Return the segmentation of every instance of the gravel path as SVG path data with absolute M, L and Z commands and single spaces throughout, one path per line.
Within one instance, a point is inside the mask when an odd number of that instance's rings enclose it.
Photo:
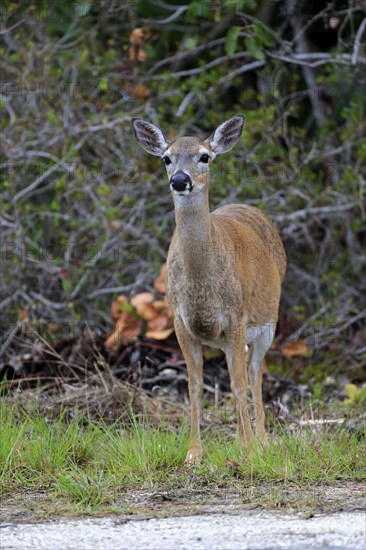
M 113 517 L 72 521 L 64 521 L 34 524 L 0 524 L 0 550 L 16 549 L 51 550 L 124 550 L 202 550 L 289 549 L 293 550 L 310 549 L 366 549 L 366 516 L 364 512 L 346 512 L 305 519 L 293 514 L 262 511 L 243 511 L 236 515 L 230 515 L 219 513 L 145 520 L 131 520 L 124 518 Z

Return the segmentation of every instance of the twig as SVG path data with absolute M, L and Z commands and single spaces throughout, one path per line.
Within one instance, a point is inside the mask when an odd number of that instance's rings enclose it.
M 210 62 L 203 66 L 194 69 L 190 69 L 173 73 L 158 75 L 144 78 L 147 80 L 161 80 L 169 78 L 169 79 L 179 77 L 196 75 L 206 71 L 211 68 L 224 62 L 246 57 L 250 57 L 250 54 L 247 52 L 239 52 L 232 55 L 227 55 L 219 57 Z
M 50 175 L 54 172 L 60 167 L 65 168 L 65 162 L 59 161 L 54 165 L 49 168 L 28 186 L 24 189 L 18 192 L 12 200 L 13 204 L 19 201 L 24 196 L 32 191 L 39 185 Z
M 350 203 L 345 205 L 335 206 L 327 206 L 321 207 L 307 208 L 290 213 L 286 214 L 282 214 L 274 215 L 273 218 L 279 223 L 288 222 L 288 221 L 304 219 L 311 215 L 323 215 L 333 213 L 338 213 L 353 209 L 359 205 L 356 203 Z
M 0 349 L 0 358 L 9 346 L 19 329 L 21 325 L 21 321 L 17 321 L 17 322 L 14 327 L 10 330 L 10 332 L 8 336 L 3 344 Z
M 342 145 L 336 148 L 328 150 L 324 152 L 319 155 L 312 155 L 314 156 L 309 155 L 304 161 L 303 164 L 305 165 L 314 160 L 315 159 L 323 159 L 328 157 L 337 155 L 347 149 L 354 147 L 354 146 L 364 142 L 364 138 L 362 138 L 351 141 L 348 141 Z
M 4 105 L 9 115 L 10 119 L 10 125 L 13 125 L 16 119 L 16 116 L 14 111 L 7 96 L 0 94 L 0 98 Z
M 321 309 L 317 311 L 304 322 L 301 326 L 301 327 L 287 337 L 287 340 L 290 341 L 296 339 L 298 339 L 305 330 L 309 325 L 309 323 L 313 321 L 325 313 L 329 308 L 329 304 L 324 304 Z
M 184 52 L 171 56 L 165 58 L 156 63 L 147 73 L 147 75 L 153 74 L 156 70 L 167 64 L 172 63 L 176 63 L 188 57 L 195 56 L 202 51 L 206 49 L 220 45 L 225 44 L 227 38 L 219 38 L 212 41 L 199 46 L 191 50 Z
M 362 35 L 366 27 L 366 16 L 361 23 L 356 34 L 353 51 L 351 62 L 352 66 L 357 64 L 357 59 L 359 51 L 361 40 Z
M 341 65 L 350 65 L 351 56 L 347 54 L 340 55 L 336 57 L 332 57 L 331 55 L 327 54 L 294 54 L 292 57 L 288 56 L 280 55 L 275 53 L 267 52 L 267 53 L 271 58 L 294 64 L 309 68 L 313 68 L 330 63 Z M 310 58 L 318 59 L 318 61 L 310 62 L 305 61 L 305 59 L 312 59 Z M 366 59 L 361 57 L 359 61 L 365 64 Z
M 162 20 L 142 19 L 141 20 L 142 23 L 148 25 L 152 24 L 157 25 L 164 25 L 169 23 L 177 19 L 188 9 L 188 5 L 183 5 L 185 6 L 180 6 L 173 14 Z
M 131 119 L 130 115 L 129 117 L 119 117 L 116 119 L 112 121 L 105 124 L 90 126 L 88 126 L 80 128 L 80 126 L 76 131 L 76 128 L 73 129 L 72 135 L 77 135 L 83 133 L 92 132 L 96 132 L 100 130 L 104 130 L 114 128 L 114 126 L 121 124 Z
M 332 9 L 332 5 L 330 4 L 314 16 L 296 33 L 291 41 L 291 44 L 296 44 L 297 42 L 300 38 L 317 20 L 321 18 Z
M 296 38 L 295 43 L 297 52 L 301 54 L 309 54 L 309 48 L 306 37 L 302 32 L 302 28 L 300 24 L 298 13 L 299 6 L 291 0 L 287 0 L 286 4 L 290 23 Z M 317 94 L 310 94 L 310 99 L 312 106 L 314 116 L 317 126 L 319 127 L 323 125 L 325 121 L 325 116 Z M 306 83 L 309 90 L 316 90 L 316 81 L 314 73 L 308 63 L 297 61 L 297 63 L 303 65 L 303 72 Z M 288 60 L 290 63 L 292 58 L 284 58 L 281 56 L 282 60 Z
M 280 44 L 282 48 L 288 51 L 292 51 L 290 45 L 286 42 L 280 39 L 278 35 L 272 28 L 267 25 L 261 20 L 257 18 L 246 13 L 239 12 L 238 15 L 243 19 L 245 19 L 251 22 L 257 23 L 266 29 L 266 30 L 278 44 Z
M 67 302 L 56 302 L 49 300 L 37 292 L 31 291 L 30 294 L 31 296 L 42 303 L 48 307 L 53 308 L 51 309 L 59 310 L 67 308 L 68 304 Z
M 211 86 L 210 90 L 215 90 L 219 86 L 223 84 L 228 85 L 231 80 L 237 76 L 246 72 L 260 68 L 266 65 L 266 61 L 254 61 L 243 66 L 229 73 L 224 77 L 218 80 Z
M 110 294 L 115 294 L 132 290 L 134 288 L 139 284 L 142 282 L 141 277 L 134 283 L 128 285 L 116 287 L 113 287 L 98 289 L 92 292 L 86 296 L 86 298 L 91 299 L 101 295 Z
M 0 36 L 5 35 L 5 34 L 10 32 L 19 26 L 24 23 L 24 19 L 22 19 L 14 24 L 10 27 L 1 31 L 0 32 Z

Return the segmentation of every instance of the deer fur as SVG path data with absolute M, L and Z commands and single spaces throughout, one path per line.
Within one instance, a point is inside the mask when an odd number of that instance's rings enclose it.
M 235 146 L 241 135 L 244 122 L 243 115 L 237 115 L 218 126 L 209 138 L 201 140 L 196 137 L 180 137 L 169 144 L 159 128 L 136 117 L 132 121 L 136 137 L 143 148 L 153 155 L 162 157 L 165 163 L 174 200 L 176 227 L 169 249 L 167 263 L 167 297 L 174 315 L 175 331 L 187 365 L 191 406 L 191 428 L 190 443 L 186 460 L 195 463 L 201 459 L 200 419 L 203 382 L 203 366 L 202 343 L 220 348 L 225 352 L 231 383 L 231 388 L 237 404 L 239 437 L 247 445 L 254 439 L 247 402 L 247 373 L 251 389 L 256 435 L 263 443 L 267 444 L 262 397 L 262 381 L 263 359 L 272 342 L 277 321 L 281 286 L 286 267 L 286 258 L 281 239 L 274 225 L 262 211 L 252 206 L 235 204 L 223 206 L 209 213 L 209 166 L 217 154 L 225 153 Z

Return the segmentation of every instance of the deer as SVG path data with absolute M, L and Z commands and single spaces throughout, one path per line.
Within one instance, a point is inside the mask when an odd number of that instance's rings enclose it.
M 209 166 L 218 154 L 226 153 L 234 147 L 241 136 L 244 124 L 244 115 L 238 114 L 219 125 L 207 139 L 202 140 L 197 137 L 187 136 L 168 142 L 158 127 L 139 118 L 131 118 L 136 140 L 150 154 L 161 157 L 165 165 L 173 198 L 176 227 L 170 243 L 167 259 L 167 299 L 174 316 L 174 330 L 187 367 L 190 404 L 190 435 L 186 463 L 199 464 L 203 453 L 200 433 L 201 405 L 203 390 L 203 345 L 219 348 L 225 353 L 232 393 L 236 403 L 239 441 L 247 448 L 252 449 L 255 438 L 264 446 L 268 445 L 262 396 L 263 360 L 273 341 L 277 322 L 281 287 L 286 268 L 286 256 L 281 238 L 274 224 L 262 210 L 248 204 L 227 204 L 209 212 Z M 255 409 L 253 422 L 255 430 L 254 434 L 247 399 L 248 380 Z

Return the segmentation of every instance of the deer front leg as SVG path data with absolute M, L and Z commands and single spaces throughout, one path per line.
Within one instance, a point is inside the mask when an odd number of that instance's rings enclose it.
M 190 403 L 191 407 L 191 417 L 190 442 L 186 458 L 187 463 L 195 464 L 199 463 L 202 457 L 202 446 L 200 436 L 200 426 L 201 406 L 203 386 L 203 365 L 202 346 L 200 342 L 192 338 L 185 328 L 181 321 L 175 320 L 174 324 L 177 337 L 180 346 L 187 366 Z
M 254 435 L 252 430 L 248 408 L 247 397 L 247 380 L 246 341 L 245 332 L 240 326 L 238 329 L 234 329 L 230 339 L 227 343 L 225 351 L 231 384 L 231 390 L 236 401 L 238 417 L 238 431 L 240 439 L 243 443 L 248 445 L 252 442 Z
M 254 419 L 256 431 L 256 435 L 263 445 L 268 446 L 268 440 L 267 435 L 265 429 L 265 413 L 263 404 L 262 391 L 263 369 L 263 362 L 259 367 L 258 371 L 253 369 L 252 363 L 249 367 L 249 377 L 251 389 L 253 405 L 255 417 Z

